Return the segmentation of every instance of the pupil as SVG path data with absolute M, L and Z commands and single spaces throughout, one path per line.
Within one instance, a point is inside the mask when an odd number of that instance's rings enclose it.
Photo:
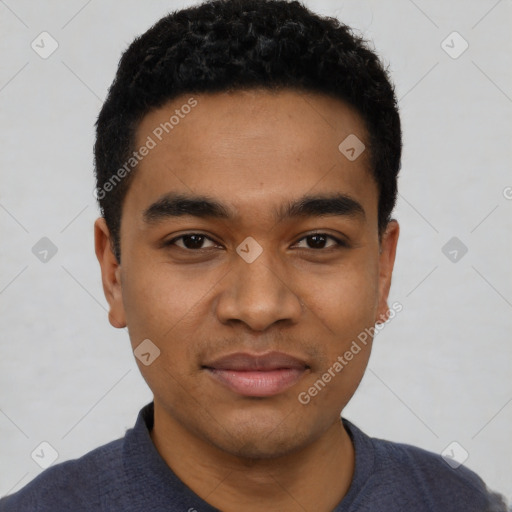
M 325 237 L 322 235 L 312 235 L 308 238 L 313 239 L 322 239 L 322 241 L 320 241 L 320 246 L 317 246 L 319 245 L 315 243 L 311 244 L 313 245 L 313 248 L 322 248 L 325 243 Z
M 201 248 L 204 236 L 200 235 L 188 235 L 183 238 L 185 246 L 190 249 L 196 248 Z M 308 244 L 314 248 L 322 248 L 325 244 L 325 236 L 321 235 L 311 235 L 307 238 L 311 241 L 313 239 L 313 243 Z M 191 239 L 193 241 L 190 243 Z
M 193 248 L 201 248 L 202 242 L 204 237 L 201 235 L 188 235 L 184 237 L 183 241 L 185 246 L 190 249 Z M 187 240 L 192 240 L 190 239 L 195 239 L 195 244 L 193 241 L 192 244 L 188 243 L 187 244 Z

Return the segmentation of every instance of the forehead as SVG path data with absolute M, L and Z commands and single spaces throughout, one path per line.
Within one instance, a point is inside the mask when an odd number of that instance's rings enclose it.
M 238 210 L 252 208 L 253 212 L 275 211 L 282 199 L 339 192 L 354 197 L 359 203 L 366 203 L 365 209 L 370 216 L 377 213 L 377 188 L 368 169 L 369 159 L 368 151 L 364 150 L 358 158 L 351 160 L 339 149 L 344 140 L 366 142 L 367 136 L 363 119 L 352 107 L 338 100 L 323 95 L 287 90 L 275 93 L 263 89 L 228 93 L 186 94 L 151 112 L 144 117 L 137 130 L 135 149 L 146 146 L 151 148 L 139 162 L 125 201 L 142 212 L 163 194 L 174 192 L 221 198 Z

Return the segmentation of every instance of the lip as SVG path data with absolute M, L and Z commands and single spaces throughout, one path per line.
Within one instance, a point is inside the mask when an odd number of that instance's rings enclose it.
M 271 352 L 263 354 L 235 353 L 219 358 L 202 366 L 214 379 L 236 393 L 245 396 L 261 397 L 277 395 L 295 385 L 310 368 L 303 360 L 281 352 Z

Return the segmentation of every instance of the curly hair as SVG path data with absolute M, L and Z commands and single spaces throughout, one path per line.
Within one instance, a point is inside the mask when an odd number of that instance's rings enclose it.
M 96 122 L 96 139 L 94 147 L 96 192 L 102 214 L 110 231 L 113 251 L 120 263 L 120 231 L 123 200 L 135 172 L 130 173 L 115 186 L 107 186 L 114 174 L 133 154 L 137 127 L 145 114 L 186 93 L 234 91 L 254 88 L 271 90 L 288 89 L 326 94 L 352 105 L 361 115 L 367 129 L 371 171 L 379 190 L 378 213 L 379 235 L 383 233 L 395 204 L 402 146 L 400 121 L 395 93 L 387 71 L 367 42 L 336 18 L 319 16 L 297 1 L 275 0 L 210 0 L 198 5 L 169 13 L 131 43 L 121 57 L 116 75 Z

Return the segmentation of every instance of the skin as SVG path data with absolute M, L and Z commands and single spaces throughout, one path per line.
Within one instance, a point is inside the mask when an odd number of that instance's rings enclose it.
M 354 473 L 354 448 L 339 415 L 356 390 L 367 367 L 372 340 L 306 405 L 299 403 L 298 394 L 309 389 L 365 329 L 388 318 L 387 302 L 399 232 L 398 222 L 392 220 L 380 239 L 378 231 L 378 188 L 368 169 L 368 150 L 351 162 L 337 148 L 350 133 L 365 141 L 366 129 L 360 116 L 344 102 L 326 96 L 288 90 L 277 93 L 255 90 L 234 93 L 194 94 L 199 104 L 139 163 L 123 205 L 121 229 L 121 265 L 115 260 L 105 219 L 95 221 L 95 249 L 101 268 L 104 292 L 110 306 L 109 319 L 114 328 L 128 326 L 132 349 L 148 338 L 162 351 L 149 367 L 137 360 L 141 373 L 154 394 L 155 422 L 151 435 L 156 448 L 178 477 L 205 501 L 224 511 L 331 511 L 347 493 Z M 265 352 L 276 349 L 306 360 L 310 368 L 293 387 L 273 397 L 248 397 L 232 392 L 211 377 L 201 364 L 234 352 Z M 223 203 L 237 215 L 232 219 L 203 219 L 190 216 L 171 218 L 150 225 L 142 219 L 144 210 L 167 192 L 204 194 Z M 272 210 L 304 194 L 347 193 L 362 205 L 365 215 L 290 218 L 276 222 Z M 138 148 L 159 124 L 165 121 L 192 96 L 187 94 L 146 115 L 137 129 Z M 250 235 L 264 250 L 250 265 L 235 250 Z M 189 233 L 205 234 L 202 252 L 180 239 L 174 245 L 162 246 L 162 242 Z M 339 247 L 328 237 L 319 248 L 306 237 L 318 232 L 347 241 L 349 247 Z

